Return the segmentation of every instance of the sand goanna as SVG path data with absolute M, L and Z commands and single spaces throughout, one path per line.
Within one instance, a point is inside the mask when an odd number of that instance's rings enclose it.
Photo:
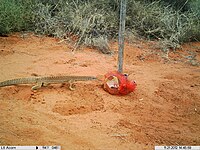
M 15 85 L 20 84 L 37 84 L 32 87 L 32 90 L 36 90 L 43 86 L 48 86 L 46 85 L 53 83 L 51 84 L 64 83 L 69 83 L 69 88 L 70 90 L 74 90 L 73 83 L 74 82 L 78 81 L 82 81 L 97 80 L 97 77 L 91 76 L 48 76 L 44 77 L 32 77 L 20 78 L 8 80 L 1 82 L 0 83 L 0 87 Z

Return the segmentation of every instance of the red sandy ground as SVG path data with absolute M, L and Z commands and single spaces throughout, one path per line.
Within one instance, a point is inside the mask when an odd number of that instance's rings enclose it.
M 155 145 L 200 145 L 200 70 L 199 66 L 200 56 L 200 43 L 191 43 L 183 45 L 183 49 L 168 53 L 168 57 L 156 47 L 156 42 L 135 41 L 134 43 L 126 43 L 125 50 L 125 59 L 124 72 L 130 74 L 129 78 L 137 81 L 137 91 L 126 96 L 115 96 L 107 94 L 101 87 L 101 81 L 76 82 L 76 91 L 70 91 L 67 86 L 55 85 L 44 87 L 35 92 L 31 91 L 31 85 L 20 85 L 0 88 L 0 145 L 61 145 L 63 150 L 129 150 L 153 150 Z M 71 47 L 69 43 L 61 42 L 58 39 L 46 37 L 37 37 L 29 33 L 23 39 L 19 34 L 15 34 L 5 37 L 0 37 L 0 81 L 15 78 L 37 75 L 102 75 L 111 70 L 116 70 L 117 66 L 117 43 L 110 43 L 114 54 L 110 55 L 101 54 L 98 50 L 83 47 L 74 53 L 71 52 Z

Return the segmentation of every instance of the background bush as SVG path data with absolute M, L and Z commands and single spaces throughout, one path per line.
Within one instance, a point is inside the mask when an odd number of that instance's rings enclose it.
M 30 8 L 33 4 L 30 0 L 24 1 L 16 0 L 1 0 L 0 3 L 0 35 L 9 34 L 7 33 L 18 31 L 27 30 L 31 29 L 31 22 L 32 12 Z
M 73 35 L 77 37 L 77 40 L 75 46 L 75 50 L 79 45 L 83 44 L 96 47 L 104 53 L 110 53 L 108 44 L 108 40 L 117 38 L 118 34 L 119 14 L 119 8 L 120 0 L 25 0 L 27 1 L 19 0 L 1 0 L 0 7 L 0 34 L 2 35 L 17 31 L 30 30 L 40 34 L 44 34 L 61 38 L 68 38 Z M 128 0 L 127 9 L 126 26 L 128 33 L 152 40 L 159 40 L 163 49 L 175 48 L 184 42 L 192 41 L 200 39 L 200 0 L 178 0 L 174 1 L 160 0 Z
M 127 13 L 128 14 L 127 25 L 130 28 L 137 31 L 141 35 L 147 38 L 152 39 L 159 39 L 161 43 L 164 48 L 174 48 L 174 50 L 177 46 L 178 48 L 181 43 L 190 41 L 195 40 L 199 40 L 198 33 L 199 35 L 199 19 L 196 13 L 189 11 L 181 12 L 183 11 L 176 10 L 175 11 L 173 7 L 167 6 L 160 1 L 156 1 L 149 3 L 144 2 L 140 1 L 136 1 L 132 0 L 133 1 L 129 1 L 129 6 L 130 6 Z

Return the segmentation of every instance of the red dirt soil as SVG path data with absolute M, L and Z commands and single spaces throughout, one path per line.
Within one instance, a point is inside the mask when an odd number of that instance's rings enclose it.
M 103 90 L 101 81 L 96 81 L 76 82 L 76 91 L 70 91 L 67 85 L 62 86 L 58 84 L 47 86 L 35 91 L 31 91 L 31 85 L 21 85 L 4 87 L 0 87 L 0 145 L 61 145 L 63 150 L 97 149 L 98 150 L 153 150 L 155 145 L 200 145 L 200 70 L 199 66 L 200 58 L 200 43 L 191 43 L 184 45 L 182 49 L 167 54 L 160 51 L 156 46 L 156 42 L 135 41 L 134 43 L 126 43 L 125 48 L 125 57 L 124 72 L 128 73 L 130 79 L 136 80 L 137 84 L 137 88 L 135 92 L 125 96 L 117 96 L 111 95 Z M 14 34 L 7 37 L 0 37 L 0 81 L 16 78 L 38 75 L 44 76 L 51 75 L 93 75 L 91 76 L 103 75 L 112 70 L 116 70 L 117 66 L 117 43 L 114 42 L 110 44 L 113 51 L 113 55 L 105 55 L 96 50 L 84 47 L 74 53 L 71 52 L 72 47 L 69 43 L 61 42 L 57 39 L 48 37 L 37 37 L 29 32 L 23 39 L 20 34 Z

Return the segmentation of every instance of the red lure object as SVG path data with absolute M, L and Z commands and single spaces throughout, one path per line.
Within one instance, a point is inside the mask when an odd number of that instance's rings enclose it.
M 106 91 L 113 95 L 126 95 L 132 92 L 136 89 L 137 84 L 133 81 L 128 80 L 128 76 L 129 75 L 120 73 L 117 71 L 113 71 L 111 72 L 110 72 L 106 74 L 105 75 L 104 85 L 103 86 L 105 91 Z

